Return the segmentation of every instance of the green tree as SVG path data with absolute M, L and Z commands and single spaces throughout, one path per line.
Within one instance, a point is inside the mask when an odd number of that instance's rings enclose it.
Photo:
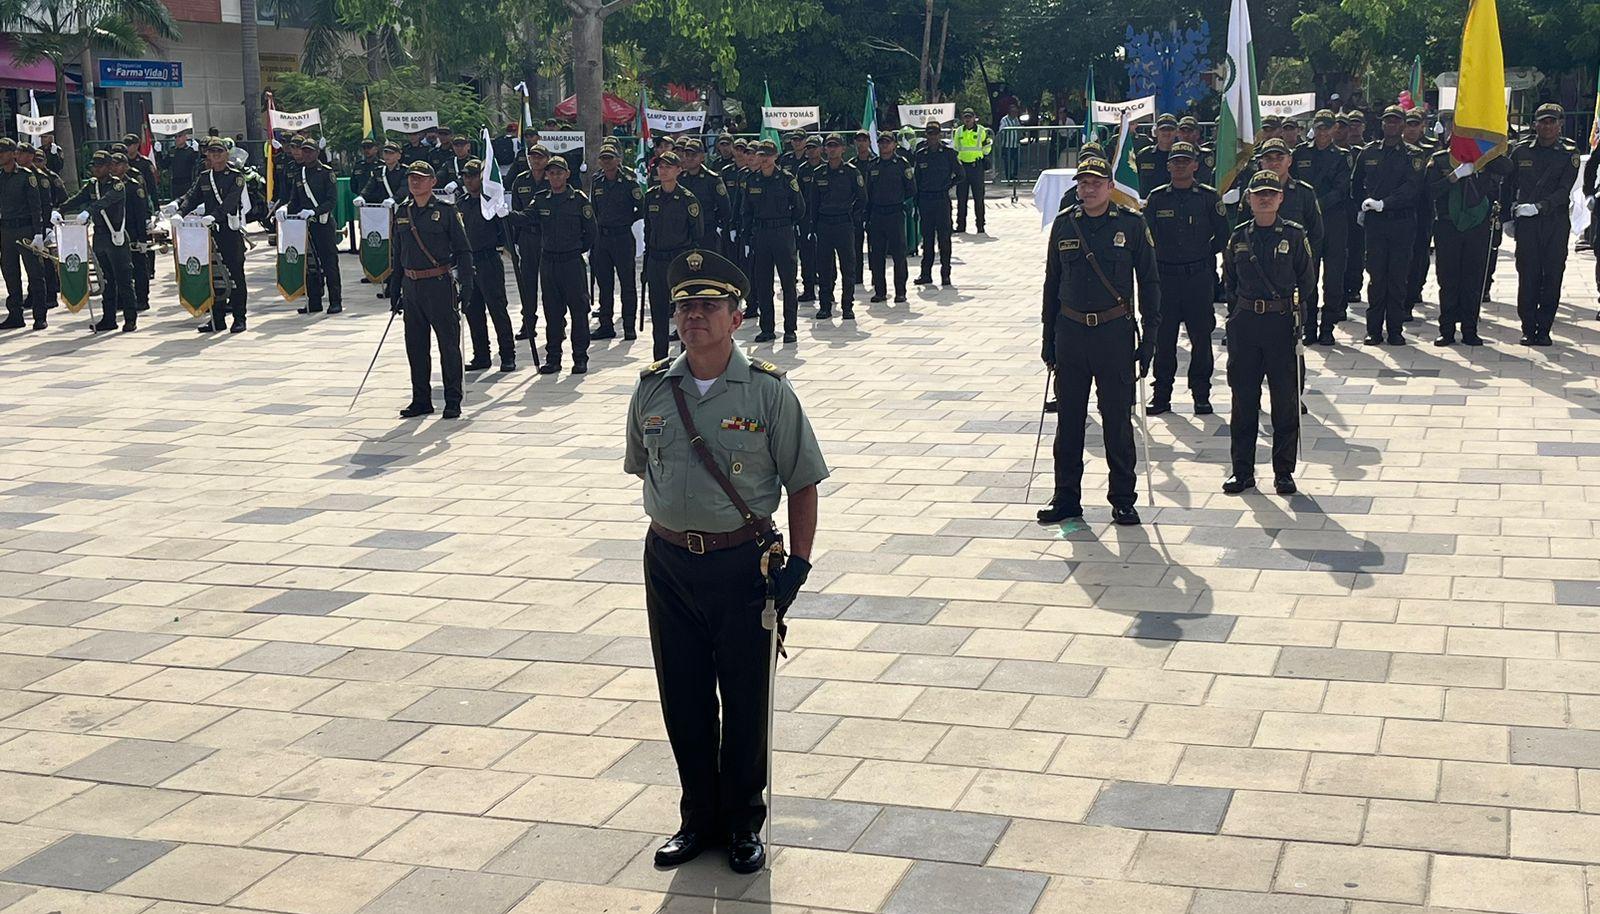
M 466 133 L 477 143 L 481 127 L 490 126 L 492 136 L 495 132 L 489 111 L 471 87 L 461 84 L 426 85 L 416 68 L 400 68 L 377 80 L 368 81 L 364 59 L 353 57 L 342 58 L 333 75 L 285 74 L 277 97 L 286 111 L 320 108 L 322 120 L 321 130 L 330 148 L 352 154 L 356 153 L 361 137 L 361 107 L 363 90 L 368 91 L 375 113 L 382 110 L 401 111 L 431 110 L 438 112 L 441 122 Z

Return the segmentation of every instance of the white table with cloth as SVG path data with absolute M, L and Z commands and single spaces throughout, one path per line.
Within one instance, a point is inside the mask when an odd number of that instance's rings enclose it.
M 1036 181 L 1034 189 L 1034 206 L 1040 212 L 1042 229 L 1049 229 L 1059 211 L 1061 197 L 1067 190 L 1075 185 L 1075 168 L 1046 169 Z

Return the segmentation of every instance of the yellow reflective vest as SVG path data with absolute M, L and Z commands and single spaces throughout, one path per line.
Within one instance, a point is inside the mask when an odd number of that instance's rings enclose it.
M 989 156 L 992 152 L 993 138 L 991 131 L 984 125 L 978 124 L 969 129 L 962 125 L 955 128 L 952 147 L 956 150 L 960 163 L 969 164 Z

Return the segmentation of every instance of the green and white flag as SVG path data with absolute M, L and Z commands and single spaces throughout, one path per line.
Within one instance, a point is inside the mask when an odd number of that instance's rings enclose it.
M 1252 35 L 1247 0 L 1232 0 L 1230 14 L 1225 65 L 1226 71 L 1217 127 L 1216 159 L 1217 191 L 1229 190 L 1242 168 L 1251 158 L 1260 123 L 1260 111 Z
M 491 153 L 485 156 L 480 210 L 485 221 L 495 218 L 498 208 L 504 199 L 505 188 L 499 163 Z M 485 150 L 492 149 L 488 126 L 482 129 L 480 140 Z
M 1082 143 L 1093 142 L 1096 138 L 1093 113 L 1095 107 L 1096 97 L 1093 66 L 1088 69 L 1084 93 L 1085 97 L 1084 109 L 1085 113 L 1082 135 Z
M 69 221 L 55 225 L 58 249 L 58 273 L 60 281 L 60 300 L 70 313 L 78 313 L 88 302 L 90 295 L 90 253 L 89 226 Z
M 1115 153 L 1112 162 L 1112 199 L 1118 205 L 1136 212 L 1142 210 L 1140 179 L 1136 162 L 1130 113 L 1126 108 L 1122 113 Z
M 386 205 L 367 205 L 360 208 L 358 214 L 358 228 L 361 240 L 359 260 L 365 277 L 372 283 L 383 283 L 389 276 L 392 269 L 391 240 L 392 214 Z
M 215 296 L 213 282 L 212 251 L 212 235 L 198 217 L 189 217 L 176 223 L 174 251 L 175 268 L 178 284 L 179 301 L 193 317 L 209 312 L 213 305 Z
M 277 286 L 285 301 L 295 301 L 306 294 L 307 284 L 308 221 L 304 219 L 286 218 L 279 221 L 277 227 Z

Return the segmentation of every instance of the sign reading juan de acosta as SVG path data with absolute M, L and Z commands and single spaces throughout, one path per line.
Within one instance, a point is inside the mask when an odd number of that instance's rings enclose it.
M 430 127 L 437 127 L 439 123 L 437 111 L 409 112 L 386 112 L 381 112 L 383 129 L 405 133 L 411 133 L 420 132 Z
M 115 88 L 178 88 L 183 86 L 183 66 L 181 62 L 169 61 L 102 59 L 99 63 L 99 86 Z

